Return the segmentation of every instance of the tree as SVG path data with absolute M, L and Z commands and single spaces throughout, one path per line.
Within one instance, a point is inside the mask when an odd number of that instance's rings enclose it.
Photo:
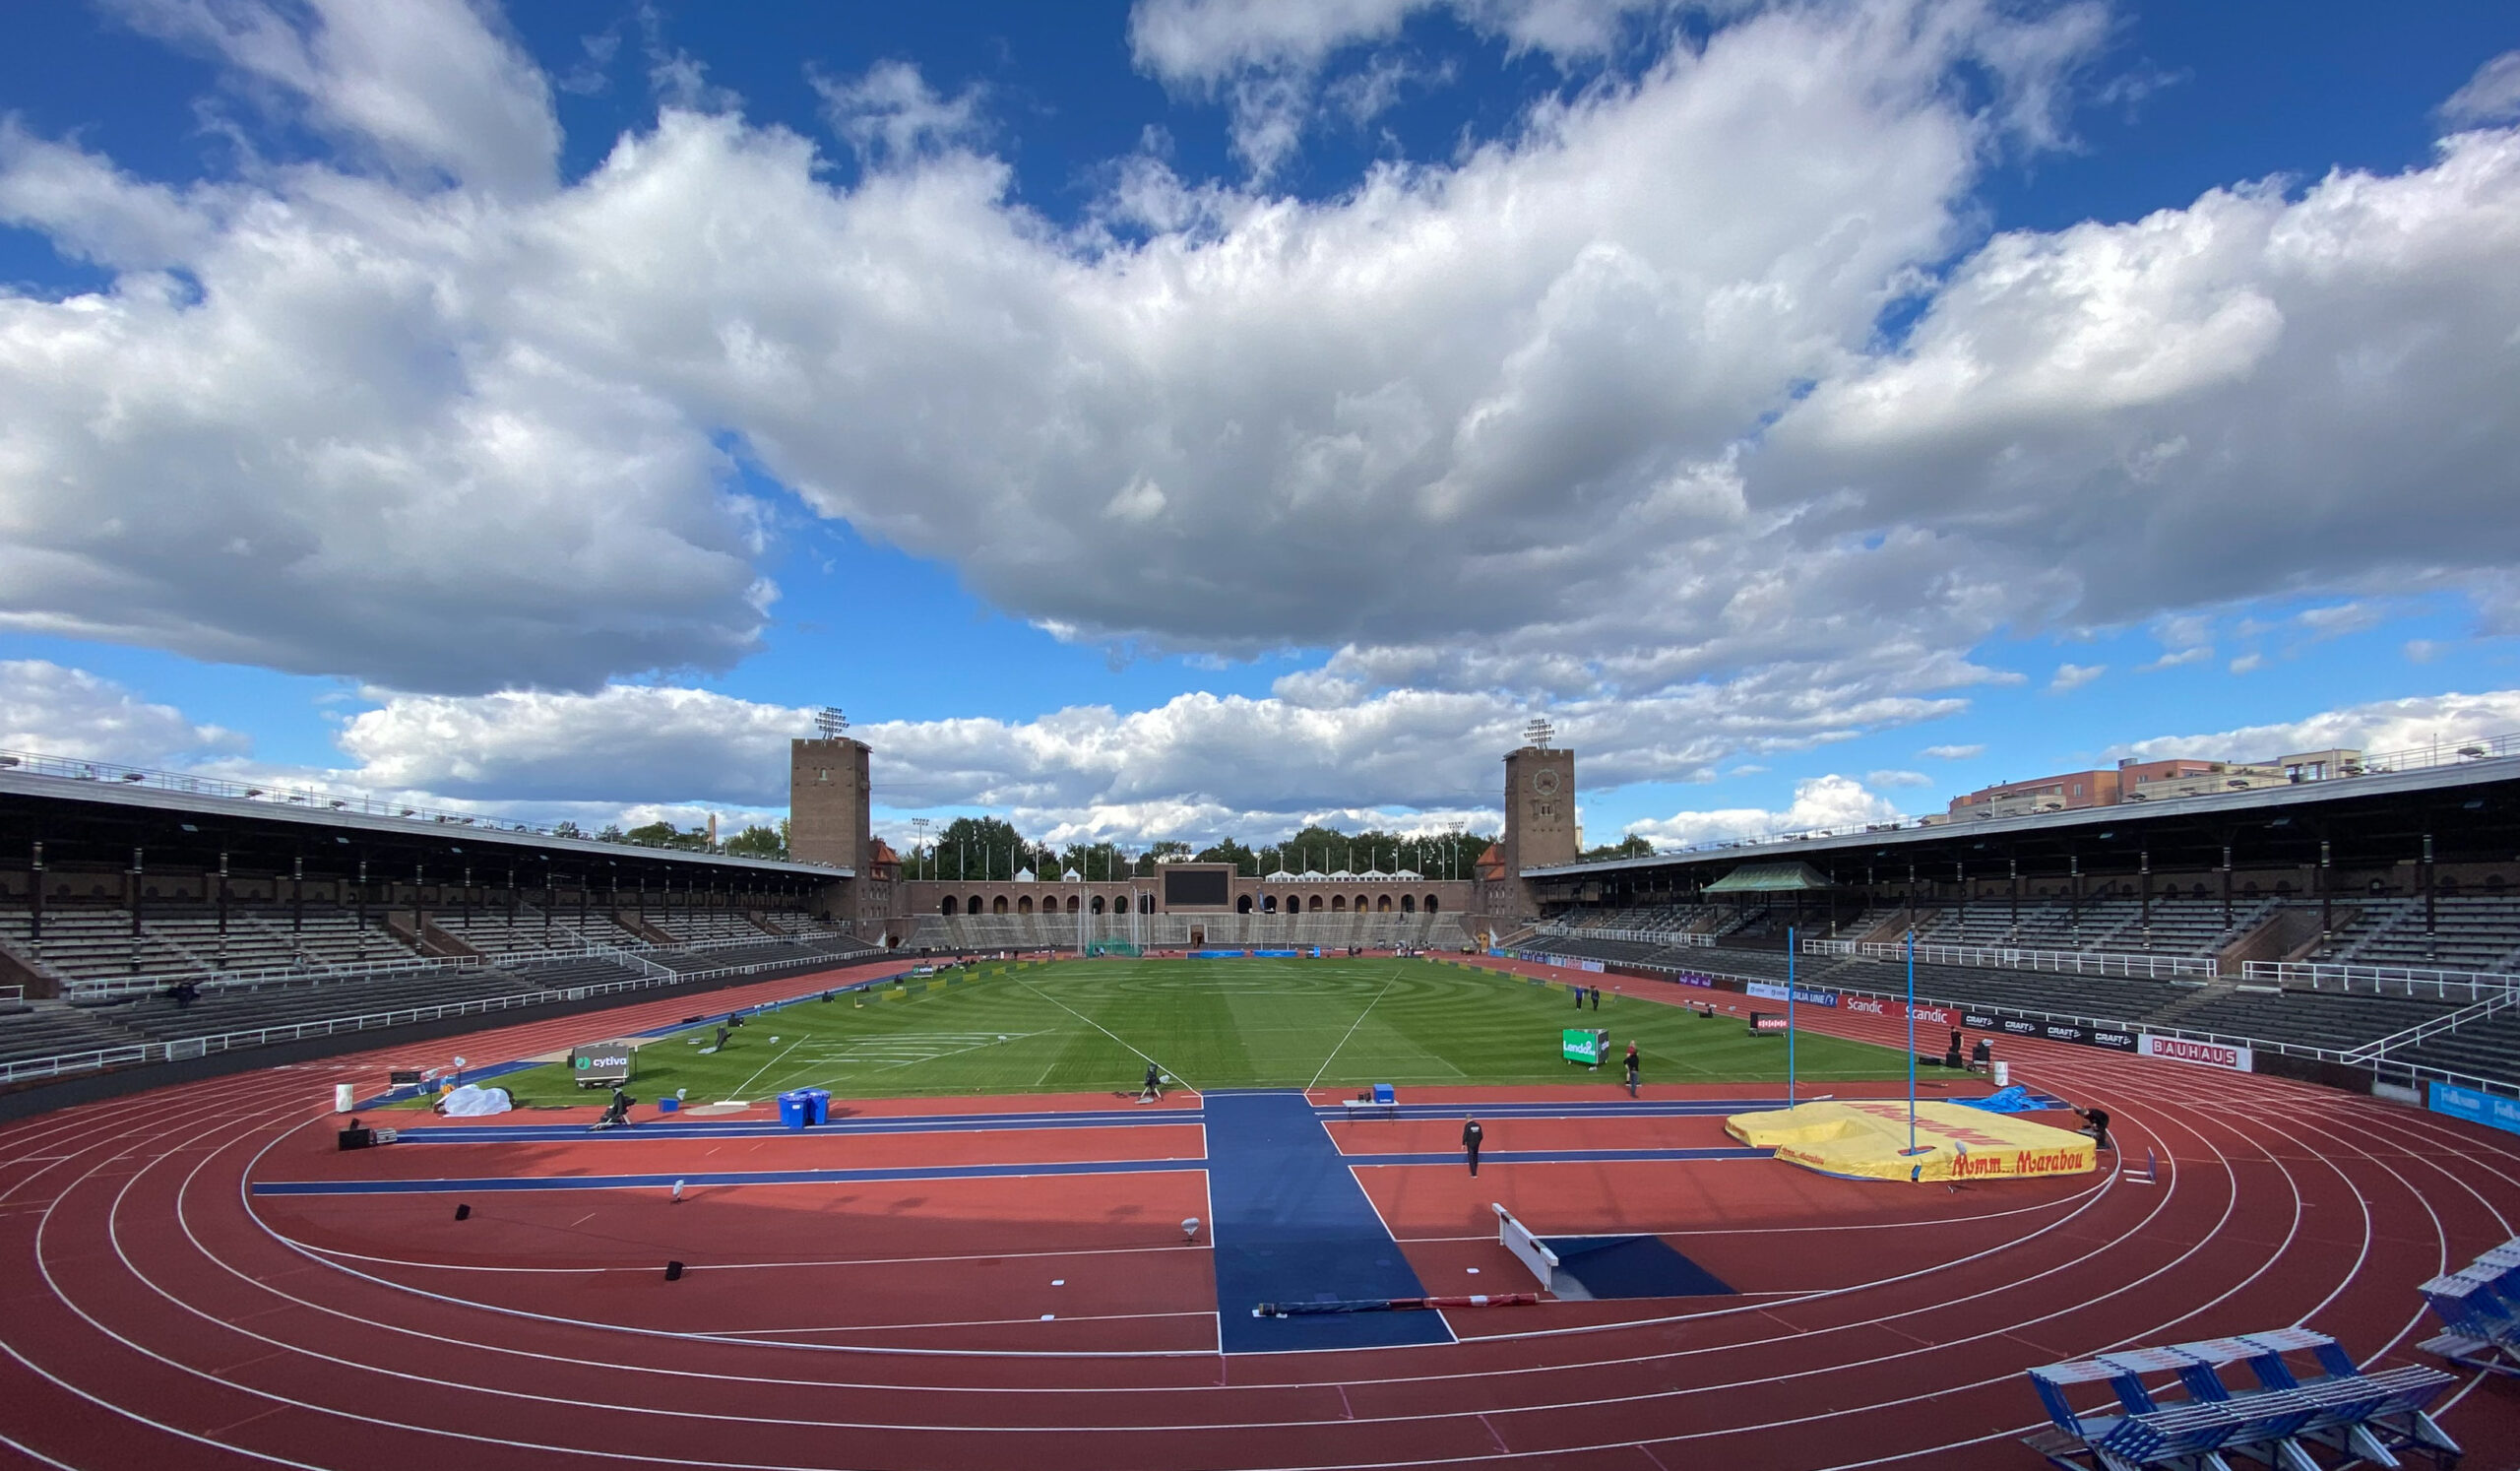
M 588 836 L 573 821 L 563 820 L 555 825 L 552 835 L 559 838 L 578 839 Z
M 1258 855 L 1228 835 L 1196 854 L 1196 861 L 1203 863 L 1232 863 L 1238 875 L 1258 876 L 1260 869 Z
M 1010 824 L 999 818 L 963 816 L 953 819 L 931 841 L 933 875 L 948 881 L 1005 880 L 1016 871 L 1040 861 L 1033 846 Z
M 1630 834 L 1617 843 L 1585 850 L 1579 856 L 1578 862 L 1593 862 L 1653 857 L 1654 853 L 1653 845 L 1641 836 Z
M 730 856 L 770 859 L 785 859 L 788 853 L 785 833 L 769 826 L 755 824 L 748 826 L 724 843 L 724 852 Z

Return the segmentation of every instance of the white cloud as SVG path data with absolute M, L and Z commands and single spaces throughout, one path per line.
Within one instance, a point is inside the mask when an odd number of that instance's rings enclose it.
M 2262 653 L 2253 651 L 2232 660 L 2229 666 L 2229 672 L 2235 674 L 2245 674 L 2263 667 L 2265 660 Z
M 1934 779 L 1924 773 L 1900 769 L 1873 770 L 1863 777 L 1863 785 L 1877 790 L 1908 787 L 1929 787 L 1934 785 Z
M 2202 663 L 2211 660 L 2216 652 L 2212 645 L 2199 645 L 2169 651 L 2136 669 L 2139 673 Z M 2096 676 L 2102 667 L 2094 667 L 2092 676 Z M 2060 668 L 2059 678 L 2063 678 L 2063 672 Z
M 2508 122 L 2520 117 L 2520 50 L 2510 50 L 2497 55 L 2481 66 L 2468 83 L 2444 102 L 2440 110 L 2443 120 L 2453 126 L 2473 126 Z
M 140 31 L 208 51 L 234 69 L 235 78 L 257 85 L 261 98 L 300 107 L 306 121 L 353 150 L 367 152 L 422 188 L 442 180 L 508 195 L 533 196 L 553 186 L 560 138 L 545 78 L 519 46 L 461 0 L 401 0 L 382 6 L 353 0 L 306 0 L 306 25 L 284 7 L 255 0 L 108 0 L 108 6 Z
M 1919 754 L 1931 758 L 1942 760 L 1964 760 L 1973 759 L 1983 755 L 1987 747 L 1983 743 L 1963 743 L 1959 744 L 1939 744 L 1923 748 Z
M 2346 747 L 2376 754 L 2459 742 L 2520 732 L 2520 689 L 2462 694 L 2448 693 L 2371 702 L 2321 713 L 2299 721 L 2239 728 L 2212 734 L 2156 737 L 2111 748 L 2106 755 L 2149 760 L 2181 755 L 2203 758 L 2264 760 L 2291 752 Z
M 1901 815 L 1896 805 L 1850 777 L 1832 774 L 1797 783 L 1793 802 L 1783 810 L 1745 808 L 1679 812 L 1669 818 L 1630 823 L 1625 831 L 1661 845 L 1686 845 L 1716 840 L 1829 827 L 1857 826 L 1894 820 Z
M 168 766 L 202 758 L 242 752 L 246 743 L 238 734 L 189 721 L 175 707 L 146 702 L 116 682 L 41 660 L 0 661 L 0 748 L 83 760 L 145 766 Z
M 2081 665 L 2063 662 L 2057 668 L 2048 687 L 2050 692 L 2059 693 L 2079 688 L 2098 678 L 2107 672 L 2108 665 Z
M 976 145 L 987 132 L 981 109 L 982 93 L 974 85 L 948 100 L 932 91 L 916 67 L 895 59 L 877 64 L 852 81 L 816 75 L 809 79 L 824 102 L 825 114 L 837 132 L 864 159 L 897 162 L 915 158 L 925 150 Z
M 582 179 L 559 184 L 548 85 L 468 6 L 288 8 L 134 0 L 139 24 L 220 56 L 247 95 L 345 142 L 346 158 L 172 189 L 61 141 L 0 134 L 0 217 L 120 273 L 109 289 L 60 300 L 0 296 L 0 626 L 100 637 L 453 696 L 723 669 L 755 647 L 775 591 L 760 579 L 771 514 L 732 491 L 730 444 L 823 514 L 956 571 L 992 606 L 1072 638 L 1229 655 L 1293 645 L 1339 652 L 1218 729 L 1299 729 L 1306 710 L 1357 727 L 1451 709 L 1476 733 L 1543 706 L 1590 720 L 1609 779 L 1683 778 L 1735 758 L 1949 713 L 1991 673 L 1965 656 L 1997 629 L 2132 624 L 2259 596 L 2359 595 L 2380 583 L 2472 588 L 2491 619 L 2515 608 L 2520 394 L 2520 133 L 2470 131 L 2407 172 L 2224 189 L 2138 222 L 2006 234 L 1967 252 L 1985 160 L 2038 125 L 2097 42 L 2088 8 L 2024 21 L 1966 0 L 1720 12 L 1704 40 L 1669 46 L 1440 162 L 1394 163 L 1320 201 L 1175 176 L 1152 156 L 1130 160 L 1084 225 L 1064 232 L 1015 201 L 1010 167 L 971 144 L 980 111 L 900 67 L 847 83 L 843 123 L 887 161 L 841 185 L 808 140 L 724 110 L 667 109 Z M 1369 1 L 1241 9 L 1150 3 L 1131 32 L 1159 75 L 1236 78 L 1388 33 L 1407 8 Z M 1623 8 L 1496 3 L 1456 9 L 1470 26 L 1554 55 L 1581 54 Z M 1103 797 L 1081 756 L 1054 781 L 1010 758 L 957 791 L 1044 787 L 1043 810 L 1088 810 Z M 1360 799 L 1274 776 L 1220 803 L 1238 813 Z M 1149 802 L 1244 789 L 1181 765 Z M 1991 65 L 2008 100 L 1974 112 L 1953 78 Z M 1882 313 L 1922 294 L 1923 314 L 1895 350 L 1875 341 Z M 1452 799 L 1375 772 L 1366 789 Z

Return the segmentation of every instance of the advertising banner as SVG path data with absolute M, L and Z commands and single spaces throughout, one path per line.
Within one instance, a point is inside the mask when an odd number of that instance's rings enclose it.
M 1919 1004 L 1912 1008 L 1903 1000 L 1882 997 L 1844 994 L 1837 1004 L 1846 1011 L 1897 1020 L 1913 1015 L 1920 1024 L 1927 1027 L 1956 1028 L 1963 1025 L 1962 1012 L 1955 1008 L 1937 1005 Z M 1991 1019 L 1972 1025 L 1992 1026 Z
M 2428 1106 L 2431 1111 L 2502 1130 L 2520 1133 L 2520 1101 L 2435 1080 L 2428 1085 Z
M 1693 973 L 1682 972 L 1665 977 L 1674 984 L 1703 989 L 1717 989 L 1717 983 L 1710 978 Z
M 1800 987 L 1793 989 L 1792 998 L 1797 1003 L 1836 1007 L 1840 999 L 1837 992 Z M 1769 982 L 1749 982 L 1744 989 L 1750 996 L 1780 1001 L 1788 999 L 1788 988 L 1782 984 Z
M 1561 1055 L 1566 1061 L 1598 1065 L 1606 1059 L 1609 1049 L 1608 1033 L 1603 1030 L 1581 1029 L 1563 1029 L 1561 1035 Z
M 2141 1037 L 2139 1051 L 2143 1055 L 2168 1058 L 2244 1072 L 2252 1070 L 2252 1054 L 2249 1048 L 2146 1034 Z

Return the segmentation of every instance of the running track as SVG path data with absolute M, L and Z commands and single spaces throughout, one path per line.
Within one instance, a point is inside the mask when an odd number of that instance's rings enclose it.
M 915 1352 L 621 1332 L 429 1296 L 293 1247 L 259 1224 L 240 1189 L 251 1161 L 291 1131 L 322 1123 L 332 1081 L 373 1078 L 379 1054 L 191 1084 L 18 1121 L 0 1136 L 0 1462 L 80 1467 L 2019 1467 L 2038 1463 L 2014 1442 L 2036 1413 L 2022 1368 L 2109 1348 L 2307 1321 L 2372 1364 L 2410 1363 L 2428 1329 L 2413 1285 L 2520 1231 L 2520 1141 L 2430 1115 L 2283 1081 L 2008 1038 L 2021 1081 L 2112 1112 L 2122 1150 L 2167 1161 L 2156 1186 L 2107 1179 L 1965 1267 L 1921 1272 L 1870 1238 L 1846 1286 L 1714 1306 L 1674 1299 L 1678 1315 L 1576 1322 L 1571 1308 L 1453 1314 L 1460 1345 L 1303 1355 Z M 2520 1384 L 2463 1384 L 2441 1419 L 2484 1471 L 2520 1464 Z M 587 1023 L 574 1018 L 503 1028 L 460 1044 L 473 1057 L 524 1055 L 576 1041 Z M 624 1008 L 621 1031 L 689 1014 L 687 996 Z M 794 978 L 713 996 L 711 1009 L 799 992 Z M 1895 1044 L 1895 1024 L 1829 1016 L 1827 1029 Z M 1780 1249 L 1827 1255 L 1826 1232 L 1780 1243 Z

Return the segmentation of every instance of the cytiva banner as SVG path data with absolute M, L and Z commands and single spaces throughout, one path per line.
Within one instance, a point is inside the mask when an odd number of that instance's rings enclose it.
M 2149 1034 L 2141 1036 L 2139 1052 L 2144 1055 L 2160 1057 L 2246 1072 L 2253 1070 L 2252 1051 L 2248 1048 Z
M 1800 987 L 1792 988 L 1791 998 L 1797 1003 L 1836 1007 L 1841 999 L 1837 992 Z M 1789 998 L 1789 989 L 1783 984 L 1767 982 L 1749 982 L 1745 987 L 1746 993 L 1758 998 L 1782 1001 Z
M 2428 1106 L 2431 1111 L 2510 1132 L 2520 1133 L 2520 1101 L 2435 1080 L 2428 1085 Z

